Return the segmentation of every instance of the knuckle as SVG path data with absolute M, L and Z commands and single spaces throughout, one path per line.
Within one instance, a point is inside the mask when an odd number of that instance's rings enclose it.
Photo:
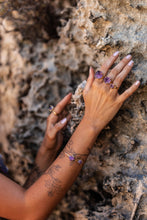
M 121 83 L 123 81 L 123 77 L 120 75 L 118 75 L 117 78 L 117 83 Z
M 111 75 L 117 75 L 119 71 L 119 69 L 120 68 L 116 67 L 111 71 Z
M 49 140 L 53 140 L 55 138 L 56 134 L 56 131 L 55 133 L 51 132 L 47 135 L 48 139 Z
M 131 66 L 127 65 L 124 70 L 124 73 L 127 74 L 131 71 Z
M 120 72 L 122 69 L 124 65 L 125 64 L 121 61 L 117 66 L 115 66 L 113 70 L 111 71 L 116 74 Z
M 112 63 L 114 61 L 110 59 L 109 61 L 108 59 L 104 66 L 105 69 L 108 69 Z
M 51 137 L 51 133 L 49 132 L 48 131 L 46 135 L 49 140 Z
M 127 64 L 127 59 L 125 58 L 122 60 L 121 60 L 120 64 L 123 66 Z
M 55 128 L 57 131 L 60 127 L 60 124 L 58 123 L 55 124 Z
M 95 79 L 92 85 L 92 86 L 94 89 L 98 88 L 99 84 L 100 86 L 101 79 Z
M 102 83 L 100 87 L 101 91 L 104 93 L 106 93 L 107 92 L 109 88 L 109 84 L 107 85 L 104 83 Z

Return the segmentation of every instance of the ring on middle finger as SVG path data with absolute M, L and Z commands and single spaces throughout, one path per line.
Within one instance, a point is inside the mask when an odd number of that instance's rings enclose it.
M 111 78 L 106 76 L 104 79 L 104 82 L 107 84 L 112 84 L 112 79 Z

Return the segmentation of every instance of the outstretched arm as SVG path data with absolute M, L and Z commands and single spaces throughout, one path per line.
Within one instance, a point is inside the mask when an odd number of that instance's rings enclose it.
M 60 103 L 62 106 L 61 113 L 57 116 L 53 114 L 52 116 L 52 120 L 50 116 L 47 118 L 47 122 L 45 134 L 43 141 L 40 148 L 39 149 L 36 156 L 34 165 L 32 170 L 24 185 L 24 188 L 29 188 L 43 173 L 53 162 L 56 158 L 63 143 L 63 139 L 62 130 L 67 124 L 71 117 L 71 115 L 66 112 L 65 109 L 67 105 L 70 102 L 72 94 L 70 92 Z M 55 124 L 53 119 L 57 120 Z M 60 121 L 63 123 L 58 123 Z
M 28 189 L 26 191 L 14 183 L 4 177 L 0 183 L 0 216 L 13 219 L 20 219 L 43 220 L 51 213 L 53 209 L 62 198 L 75 180 L 81 169 L 99 133 L 114 116 L 116 114 L 123 103 L 129 96 L 135 92 L 139 85 L 138 81 L 135 83 L 127 90 L 123 94 L 119 95 L 117 89 L 130 71 L 133 65 L 131 61 L 131 57 L 125 58 L 109 73 L 108 77 L 112 79 L 114 87 L 107 83 L 108 80 L 104 79 L 104 77 L 118 56 L 119 55 L 113 54 L 101 69 L 103 77 L 100 77 L 94 80 L 94 72 L 91 67 L 88 80 L 83 94 L 85 103 L 85 113 L 81 122 L 67 144 L 65 148 L 54 162 L 38 180 Z M 60 113 L 62 106 L 60 102 L 55 109 L 56 113 Z M 56 120 L 51 113 L 50 117 L 56 124 Z M 56 126 L 57 128 L 61 122 L 58 122 Z M 21 209 L 21 213 L 17 211 Z

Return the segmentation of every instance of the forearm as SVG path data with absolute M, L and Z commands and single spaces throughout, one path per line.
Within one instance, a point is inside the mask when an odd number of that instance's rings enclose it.
M 47 150 L 42 147 L 44 146 L 41 146 L 37 153 L 37 156 L 36 156 L 33 168 L 30 173 L 24 185 L 25 190 L 26 189 L 30 187 L 43 173 L 52 163 L 54 160 L 56 156 L 56 152 L 52 150 Z
M 5 176 L 1 174 L 0 175 L 0 216 L 5 218 L 13 220 L 14 219 L 18 219 L 24 220 L 26 215 L 25 206 L 25 190 L 20 186 L 10 179 Z
M 39 167 L 35 162 L 33 169 L 32 168 L 31 172 L 28 177 L 26 181 L 23 186 L 26 190 L 27 189 L 41 176 L 43 172 L 42 172 Z
M 88 156 L 90 150 L 94 143 L 98 133 L 93 130 L 93 128 L 89 127 L 86 122 L 82 121 L 78 127 L 65 147 L 64 152 L 61 153 L 53 163 L 39 179 L 29 188 L 25 190 L 18 185 L 2 175 L 0 183 L 0 215 L 5 218 L 19 220 L 19 219 L 26 220 L 44 220 L 52 211 L 57 204 L 63 197 L 69 188 L 75 180 Z M 70 161 L 68 156 L 69 154 L 73 155 L 78 154 L 83 161 L 82 165 L 75 161 Z M 17 211 L 21 209 L 21 212 Z M 6 211 L 9 210 L 9 212 Z
M 38 181 L 29 188 L 26 192 L 26 201 L 28 210 L 30 206 L 30 213 L 34 214 L 35 212 L 36 218 L 34 219 L 44 219 L 50 214 L 53 209 L 57 204 L 63 197 L 71 185 L 72 185 L 80 171 L 84 163 L 80 165 L 77 161 L 70 161 L 68 157 L 65 152 L 71 153 L 72 154 L 76 153 L 81 155 L 80 156 L 83 160 L 85 162 L 90 151 L 94 143 L 98 133 L 96 132 L 83 121 L 82 121 L 76 130 L 67 144 L 64 150 L 58 157 L 44 174 L 40 177 Z

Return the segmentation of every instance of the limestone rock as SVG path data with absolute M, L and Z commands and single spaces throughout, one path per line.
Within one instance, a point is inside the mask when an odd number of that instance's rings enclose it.
M 15 26 L 13 22 L 11 21 L 13 20 L 10 20 L 6 18 L 5 18 L 2 23 L 2 24 L 6 31 L 14 31 L 15 30 Z
M 89 66 L 93 66 L 96 70 L 115 51 L 120 50 L 120 57 L 117 62 L 130 52 L 135 63 L 133 69 L 120 88 L 120 94 L 136 80 L 141 80 L 141 85 L 137 92 L 125 102 L 118 114 L 100 134 L 86 163 L 75 183 L 50 217 L 51 220 L 74 219 L 86 219 L 91 220 L 98 219 L 105 220 L 110 219 L 117 220 L 126 219 L 130 220 L 147 219 L 147 136 L 147 76 L 146 71 L 147 67 L 146 36 L 147 32 L 145 20 L 146 16 L 146 1 L 118 0 L 107 1 L 92 0 L 68 1 L 50 0 L 36 1 L 23 0 L 21 1 L 13 0 L 10 5 L 1 3 L 0 18 L 0 114 L 0 151 L 3 155 L 11 175 L 18 183 L 23 184 L 33 164 L 34 156 L 42 141 L 46 125 L 46 119 L 48 115 L 48 106 L 56 103 L 68 93 L 72 91 L 74 95 L 69 109 L 73 117 L 67 128 L 65 142 L 73 132 L 83 116 L 84 108 L 82 93 L 88 74 Z

